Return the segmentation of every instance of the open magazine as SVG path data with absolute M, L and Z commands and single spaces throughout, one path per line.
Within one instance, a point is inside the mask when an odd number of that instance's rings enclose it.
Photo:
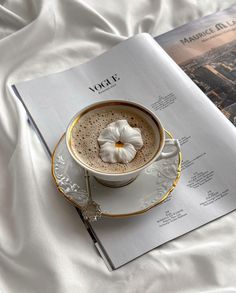
M 109 268 L 115 269 L 160 245 L 228 213 L 236 208 L 236 199 L 235 195 L 236 183 L 235 179 L 236 131 L 234 127 L 196 85 L 167 54 L 149 34 L 139 34 L 119 44 L 107 52 L 91 61 L 63 72 L 20 83 L 13 86 L 13 91 L 22 101 L 29 115 L 50 154 L 64 132 L 72 116 L 82 108 L 94 102 L 110 99 L 122 99 L 136 101 L 151 109 L 161 120 L 165 128 L 171 132 L 175 138 L 179 138 L 183 157 L 181 178 L 176 188 L 164 203 L 157 206 L 141 216 L 126 218 L 103 218 L 91 224 L 84 222 L 93 236 L 96 245 Z M 105 82 L 112 77 L 113 82 Z

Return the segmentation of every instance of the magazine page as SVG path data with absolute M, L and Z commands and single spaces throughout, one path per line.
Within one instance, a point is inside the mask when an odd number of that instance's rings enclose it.
M 149 34 L 142 34 L 122 43 L 106 53 L 88 63 L 65 72 L 18 84 L 16 88 L 48 145 L 51 151 L 64 131 L 72 115 L 83 107 L 95 101 L 106 99 L 122 99 L 135 101 L 143 104 L 156 113 L 163 123 L 164 127 L 172 133 L 175 138 L 179 138 L 183 157 L 181 179 L 171 196 L 162 204 L 141 216 L 122 219 L 110 219 L 103 218 L 91 224 L 94 234 L 97 238 L 112 268 L 116 268 L 154 248 L 172 239 L 190 231 L 231 211 L 236 208 L 236 199 L 234 195 L 236 184 L 234 172 L 235 168 L 236 142 L 236 132 L 234 127 L 180 68 L 175 63 L 154 40 Z M 110 78 L 114 81 L 104 87 L 101 82 Z
M 189 76 L 209 98 L 224 114 L 236 127 L 236 4 L 228 9 L 202 18 L 192 22 L 166 33 L 155 38 L 159 44 Z

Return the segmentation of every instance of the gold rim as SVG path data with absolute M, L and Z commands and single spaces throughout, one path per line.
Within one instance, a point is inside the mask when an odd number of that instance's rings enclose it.
M 115 218 L 127 218 L 127 217 L 139 215 L 144 213 L 163 202 L 175 188 L 179 180 L 181 174 L 181 170 L 182 154 L 180 151 L 178 155 L 179 159 L 178 164 L 177 175 L 172 185 L 168 191 L 163 195 L 161 199 L 152 205 L 142 210 L 135 212 L 127 214 L 113 214 L 103 213 L 102 211 L 101 215 L 104 217 Z M 55 147 L 51 157 L 51 172 L 57 188 L 62 196 L 76 207 L 80 209 L 81 209 L 81 206 L 73 200 L 66 195 L 63 190 L 59 186 L 55 175 L 53 165 L 54 167 L 54 159 L 55 153 L 59 145 L 65 136 L 65 132 L 59 140 Z M 171 137 L 169 138 L 173 138 L 172 134 L 169 131 L 165 130 L 165 132 Z
M 79 159 L 72 149 L 71 144 L 72 144 L 71 140 L 73 128 L 84 115 L 89 112 L 100 108 L 112 106 L 124 106 L 132 107 L 146 114 L 156 125 L 159 131 L 160 137 L 160 142 L 161 142 L 158 148 L 153 156 L 149 161 L 149 162 L 153 161 L 156 155 L 160 152 L 161 152 L 161 149 L 164 145 L 164 132 L 162 126 L 161 128 L 161 123 L 158 118 L 154 117 L 149 110 L 142 106 L 141 107 L 137 104 L 129 101 L 122 101 L 113 100 L 109 101 L 105 101 L 96 103 L 91 105 L 75 115 L 70 123 L 66 132 L 66 145 L 67 143 L 67 135 L 68 137 L 68 150 L 71 155 L 74 159 L 77 162 L 83 167 L 89 170 L 89 169 L 94 173 L 99 174 L 103 174 L 103 172 L 99 172 L 98 170 L 90 168 L 92 167 L 88 165 L 87 165 Z M 143 166 L 126 173 L 128 174 L 133 173 L 131 172 L 142 170 Z M 122 173 L 112 173 L 112 175 L 122 175 Z

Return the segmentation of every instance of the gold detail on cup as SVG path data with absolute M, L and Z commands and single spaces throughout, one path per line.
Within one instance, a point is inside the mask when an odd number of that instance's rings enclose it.
M 85 168 L 91 169 L 91 173 L 92 172 L 99 174 L 103 174 L 103 172 L 99 172 L 98 170 L 94 170 L 92 167 L 81 161 L 75 153 L 72 148 L 72 144 L 71 140 L 72 136 L 72 131 L 74 127 L 78 122 L 81 118 L 83 116 L 90 111 L 109 106 L 126 106 L 137 109 L 142 112 L 143 112 L 147 115 L 153 120 L 157 127 L 159 131 L 160 138 L 160 142 L 155 153 L 149 162 L 153 160 L 153 159 L 160 151 L 162 147 L 165 142 L 165 137 L 164 132 L 161 126 L 158 121 L 153 117 L 151 113 L 149 113 L 146 109 L 141 107 L 137 104 L 132 104 L 132 102 L 128 101 L 121 101 L 115 100 L 113 101 L 103 101 L 92 105 L 92 106 L 88 107 L 83 111 L 73 118 L 73 120 L 71 121 L 67 130 L 68 134 L 68 142 L 70 150 L 70 153 L 75 160 L 75 161 L 79 161 L 81 165 Z M 141 170 L 143 167 L 142 165 L 141 167 L 133 170 L 131 172 L 137 171 Z M 116 173 L 114 174 L 119 175 L 124 174 L 122 173 Z M 125 173 L 128 175 L 130 172 Z

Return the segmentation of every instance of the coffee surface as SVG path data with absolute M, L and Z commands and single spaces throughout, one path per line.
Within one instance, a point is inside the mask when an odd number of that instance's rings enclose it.
M 131 107 L 107 107 L 109 106 L 91 110 L 83 115 L 79 119 L 73 127 L 71 134 L 71 147 L 76 157 L 91 168 L 97 171 L 109 173 L 119 173 L 130 172 L 143 166 L 153 158 L 157 150 L 159 142 L 157 142 L 153 127 L 144 118 L 142 114 L 138 113 L 139 111 L 133 111 Z M 140 128 L 143 141 L 143 147 L 137 151 L 135 158 L 130 162 L 126 164 L 120 163 L 107 163 L 102 161 L 99 154 L 100 147 L 97 140 L 101 131 L 105 128 L 112 122 L 125 119 L 131 125 L 129 126 Z

